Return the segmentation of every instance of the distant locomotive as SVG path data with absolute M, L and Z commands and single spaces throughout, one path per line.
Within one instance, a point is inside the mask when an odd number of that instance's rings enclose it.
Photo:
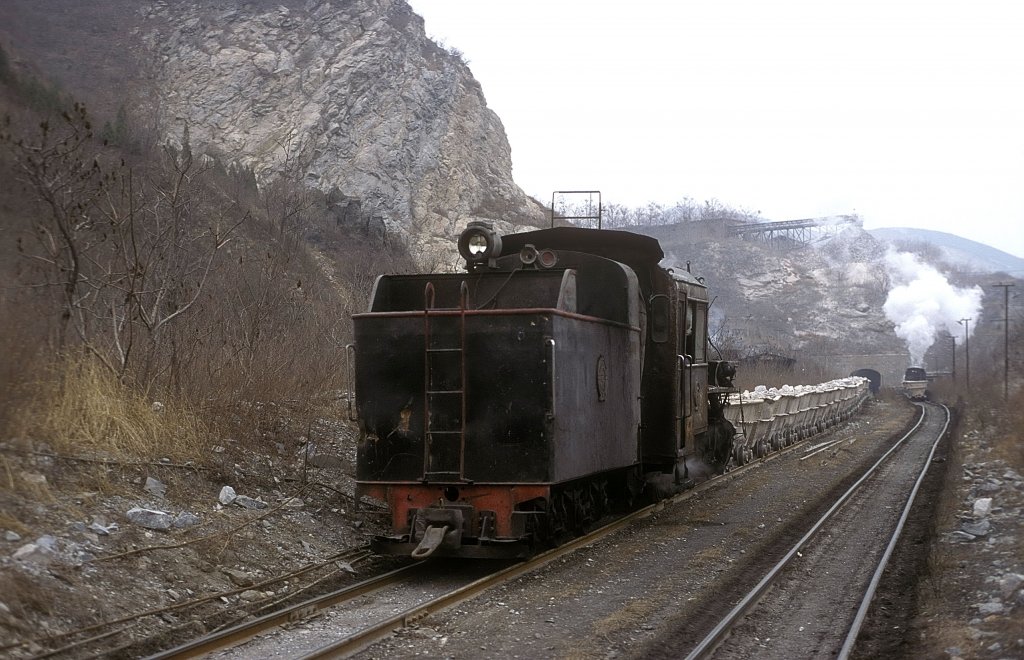
M 354 315 L 356 402 L 361 430 L 357 456 L 357 494 L 386 502 L 392 514 L 392 535 L 374 538 L 373 549 L 389 555 L 485 557 L 520 556 L 585 528 L 613 509 L 631 507 L 640 497 L 657 496 L 724 469 L 731 456 L 742 463 L 750 454 L 733 450 L 734 427 L 723 413 L 735 370 L 729 363 L 709 359 L 707 351 L 708 288 L 697 277 L 658 266 L 664 255 L 656 239 L 627 232 L 564 227 L 500 236 L 485 223 L 472 223 L 459 239 L 459 251 L 466 261 L 466 273 L 381 276 L 375 284 L 368 312 Z
M 906 369 L 902 385 L 904 393 L 909 399 L 917 401 L 930 399 L 930 392 L 928 389 L 928 377 L 925 369 L 921 367 L 910 367 Z

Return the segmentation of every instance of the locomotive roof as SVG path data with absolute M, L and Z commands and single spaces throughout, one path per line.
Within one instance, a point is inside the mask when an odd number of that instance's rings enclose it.
M 574 227 L 557 227 L 549 229 L 502 235 L 502 249 L 501 256 L 518 253 L 525 245 L 531 244 L 540 249 L 546 248 L 590 253 L 630 265 L 656 266 L 664 256 L 660 243 L 651 237 L 624 231 L 591 229 Z

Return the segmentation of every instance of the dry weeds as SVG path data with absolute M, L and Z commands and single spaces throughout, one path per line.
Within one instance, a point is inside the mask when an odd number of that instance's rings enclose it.
M 19 410 L 12 424 L 15 436 L 47 445 L 58 454 L 73 456 L 99 456 L 117 461 L 169 459 L 186 461 L 200 454 L 199 449 L 208 441 L 209 433 L 203 422 L 182 403 L 148 401 L 135 389 L 121 382 L 107 369 L 96 361 L 83 356 L 53 361 L 34 384 L 35 395 L 32 401 Z

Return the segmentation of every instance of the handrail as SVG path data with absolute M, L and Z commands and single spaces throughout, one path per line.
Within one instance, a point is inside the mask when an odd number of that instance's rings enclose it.
M 346 383 L 347 387 L 348 409 L 348 415 L 349 421 L 358 421 L 358 410 L 354 407 L 355 391 L 355 376 L 354 372 L 356 353 L 356 346 L 352 343 L 345 345 L 346 372 L 347 376 Z
M 548 419 L 554 419 L 556 415 L 556 376 L 555 351 L 556 341 L 552 338 L 546 338 L 545 343 L 549 349 L 548 359 L 549 363 L 550 399 L 550 408 L 547 414 Z

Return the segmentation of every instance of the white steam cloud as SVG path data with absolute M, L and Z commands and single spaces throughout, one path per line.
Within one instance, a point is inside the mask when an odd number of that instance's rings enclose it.
M 966 317 L 978 321 L 983 293 L 981 287 L 961 288 L 951 285 L 941 273 L 932 266 L 922 262 L 914 254 L 889 250 L 885 258 L 885 264 L 893 284 L 883 308 L 886 317 L 895 324 L 896 334 L 906 341 L 911 355 L 912 365 L 923 366 L 924 354 L 933 343 L 938 332 L 944 328 L 951 336 L 960 336 L 962 329 L 958 322 Z M 975 326 L 970 323 L 970 331 Z

